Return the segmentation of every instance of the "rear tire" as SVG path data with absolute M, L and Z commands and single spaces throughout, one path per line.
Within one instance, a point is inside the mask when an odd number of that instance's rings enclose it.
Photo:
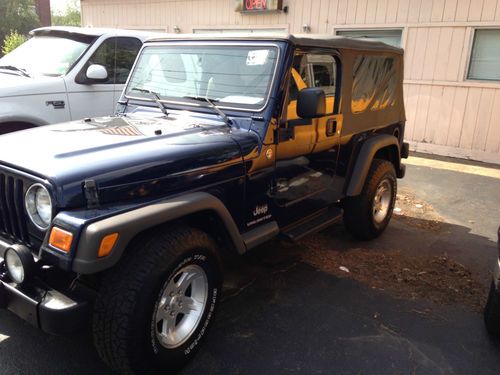
M 379 159 L 374 159 L 366 178 L 365 184 L 360 195 L 352 197 L 348 197 L 343 201 L 344 215 L 343 220 L 346 228 L 354 237 L 364 240 L 369 240 L 378 237 L 386 228 L 391 218 L 396 199 L 397 185 L 396 175 L 394 167 L 392 163 L 388 161 Z
M 118 373 L 139 374 L 173 373 L 183 366 L 195 353 L 204 337 L 211 322 L 221 295 L 222 272 L 215 244 L 206 233 L 192 228 L 181 227 L 167 232 L 159 230 L 139 237 L 131 243 L 123 259 L 107 274 L 103 277 L 102 286 L 95 304 L 93 319 L 93 332 L 95 346 L 101 358 Z
M 493 281 L 491 284 L 487 302 L 484 311 L 484 319 L 486 327 L 489 333 L 500 337 L 500 297 L 498 292 L 495 287 Z

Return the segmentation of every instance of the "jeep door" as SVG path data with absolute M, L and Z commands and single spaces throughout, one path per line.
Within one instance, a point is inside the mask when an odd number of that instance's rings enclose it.
M 335 171 L 338 154 L 342 116 L 339 112 L 340 88 L 340 60 L 337 54 L 331 51 L 304 51 L 296 54 L 290 73 L 288 93 L 279 129 L 279 139 L 276 151 L 275 184 L 273 191 L 273 199 L 280 214 L 276 215 L 281 227 L 288 225 L 330 205 L 340 198 L 341 186 L 335 182 Z M 297 114 L 297 99 L 299 91 L 307 87 L 317 87 L 322 89 L 326 96 L 326 114 L 316 119 L 301 119 Z
M 72 120 L 88 117 L 111 115 L 115 112 L 116 103 L 122 91 L 138 52 L 143 43 L 137 38 L 131 37 L 113 37 L 104 40 L 88 59 L 75 75 L 67 77 L 66 82 Z M 100 80 L 92 80 L 87 77 L 87 71 L 88 67 L 95 64 L 103 66 L 107 72 L 107 78 Z

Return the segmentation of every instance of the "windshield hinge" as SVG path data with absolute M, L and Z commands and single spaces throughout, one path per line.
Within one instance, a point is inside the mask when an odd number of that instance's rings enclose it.
M 99 197 L 97 187 L 95 180 L 89 179 L 90 180 L 85 180 L 84 185 L 85 197 L 87 201 L 87 207 L 90 208 L 94 208 L 99 206 Z

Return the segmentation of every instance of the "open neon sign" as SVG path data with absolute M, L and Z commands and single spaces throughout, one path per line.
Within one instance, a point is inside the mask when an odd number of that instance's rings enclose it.
M 241 0 L 241 11 L 246 12 L 258 12 L 273 11 L 277 11 L 282 9 L 282 0 Z

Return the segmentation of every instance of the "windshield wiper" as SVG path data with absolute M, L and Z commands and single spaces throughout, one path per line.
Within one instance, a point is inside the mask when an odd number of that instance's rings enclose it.
M 9 65 L 2 65 L 4 66 L 0 66 L 0 70 L 1 69 L 9 70 L 21 73 L 21 75 L 25 76 L 26 77 L 31 77 L 27 72 L 26 70 L 15 66 Z
M 233 123 L 223 111 L 217 107 L 214 103 L 217 100 L 212 100 L 207 97 L 197 96 L 183 96 L 183 98 L 185 98 L 193 100 L 207 102 L 205 103 L 209 104 L 209 108 L 213 109 L 220 116 L 227 126 L 231 128 Z
M 157 93 L 153 91 L 141 88 L 135 87 L 130 90 L 131 91 L 136 91 L 149 94 L 153 96 L 155 101 L 157 105 L 160 109 L 165 115 L 166 116 L 168 116 L 168 114 L 166 106 L 162 103 L 158 93 Z

